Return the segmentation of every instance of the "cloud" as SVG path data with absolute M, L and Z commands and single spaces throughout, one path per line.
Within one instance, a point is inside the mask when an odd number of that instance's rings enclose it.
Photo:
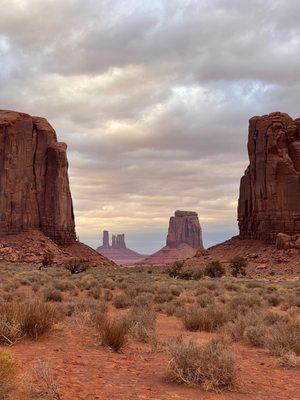
M 234 0 L 199 1 L 195 0 L 152 1 L 138 0 L 93 0 L 13 0 L 9 2 L 0 0 L 1 11 L 0 30 L 0 107 L 46 116 L 58 132 L 59 139 L 68 142 L 71 183 L 79 235 L 95 245 L 103 228 L 128 232 L 133 244 L 144 251 L 153 251 L 155 246 L 162 244 L 169 217 L 177 207 L 198 211 L 209 242 L 236 232 L 236 207 L 239 179 L 247 165 L 246 142 L 249 117 L 279 110 L 297 117 L 300 95 L 300 27 L 298 19 L 300 4 L 298 0 L 254 0 L 250 2 Z

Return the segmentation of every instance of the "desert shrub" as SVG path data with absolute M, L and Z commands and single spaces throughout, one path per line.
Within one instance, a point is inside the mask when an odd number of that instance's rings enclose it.
M 217 278 L 222 276 L 225 275 L 225 269 L 221 263 L 222 262 L 216 261 L 211 261 L 211 262 L 205 265 L 204 271 L 204 275 L 213 278 Z
M 63 298 L 61 291 L 54 288 L 48 287 L 47 289 L 46 287 L 43 293 L 43 297 L 44 301 L 50 301 L 57 302 L 61 302 Z
M 72 283 L 66 280 L 55 280 L 53 283 L 53 287 L 58 290 L 63 291 L 67 291 L 72 290 L 76 287 Z
M 45 250 L 44 254 L 43 255 L 42 263 L 40 268 L 43 267 L 45 268 L 50 267 L 53 265 L 54 259 L 54 255 L 52 251 L 50 250 Z
M 151 308 L 147 307 L 133 307 L 130 311 L 127 317 L 130 331 L 130 334 L 136 339 L 142 342 L 154 344 L 157 342 L 156 335 L 156 315 L 155 311 Z
M 78 274 L 82 272 L 84 272 L 88 269 L 88 265 L 86 261 L 84 259 L 74 258 L 70 260 L 69 260 L 67 264 L 65 266 L 66 269 L 72 273 L 70 274 Z
M 46 303 L 41 302 L 36 300 L 20 305 L 21 318 L 20 319 L 20 326 L 22 333 L 33 339 L 36 339 L 43 334 L 50 330 L 54 323 L 58 322 L 59 316 L 56 310 L 53 306 Z
M 295 368 L 299 366 L 299 361 L 296 355 L 293 351 L 286 351 L 281 354 L 279 360 L 279 365 L 285 368 Z
M 197 302 L 198 303 L 200 307 L 206 307 L 210 304 L 212 304 L 214 300 L 212 295 L 207 293 L 203 293 L 205 294 L 200 295 L 196 298 Z
M 279 314 L 280 313 L 269 311 L 268 311 L 264 314 L 263 318 L 264 324 L 268 326 L 274 325 L 275 324 L 279 322 L 287 323 L 289 322 L 289 318 L 287 316 Z
M 241 286 L 240 286 L 236 284 L 231 282 L 226 282 L 224 286 L 227 291 L 232 291 L 239 292 L 241 290 Z
M 49 362 L 45 360 L 40 359 L 35 363 L 34 367 L 34 371 L 36 376 L 39 380 L 41 383 L 43 388 L 48 395 L 47 398 L 50 398 L 54 400 L 62 400 L 62 398 L 59 393 L 58 383 L 55 379 L 52 366 Z
M 105 289 L 103 295 L 103 297 L 105 301 L 109 301 L 112 300 L 113 296 L 113 294 L 110 289 Z
M 130 307 L 132 305 L 132 301 L 130 297 L 126 295 L 118 295 L 113 299 L 113 303 L 116 308 L 121 309 Z
M 246 275 L 246 271 L 247 261 L 246 259 L 240 256 L 234 256 L 230 261 L 229 265 L 231 273 L 231 275 L 235 277 L 240 276 L 244 276 Z
M 253 294 L 255 295 L 245 294 L 239 294 L 241 295 L 236 295 L 231 298 L 228 303 L 229 306 L 238 313 L 246 313 L 251 309 L 258 308 L 262 306 L 262 302 L 260 296 Z
M 243 335 L 246 341 L 253 346 L 257 347 L 262 346 L 263 346 L 265 342 L 266 330 L 265 326 L 262 325 L 262 324 L 258 324 L 260 325 L 246 327 L 246 328 Z
M 168 292 L 163 292 L 156 294 L 154 297 L 154 301 L 159 304 L 165 303 L 170 301 L 174 298 L 173 297 L 172 293 Z
M 171 316 L 176 315 L 176 314 L 178 311 L 178 306 L 172 302 L 165 304 L 162 310 L 167 316 Z
M 182 261 L 176 261 L 168 266 L 166 270 L 167 273 L 170 277 L 177 278 L 180 273 L 182 270 L 184 266 L 184 262 Z
M 87 296 L 94 298 L 96 300 L 100 299 L 101 295 L 101 290 L 99 286 L 94 286 L 96 287 L 93 287 L 89 289 L 87 294 L 89 295 Z
M 19 363 L 12 355 L 7 352 L 0 352 L 0 400 L 12 399 L 11 395 L 17 386 L 17 382 L 16 378 L 20 367 Z
M 102 345 L 106 346 L 117 352 L 121 350 L 125 345 L 127 341 L 128 333 L 129 328 L 128 323 L 124 318 L 117 318 L 110 320 L 107 318 L 103 318 L 100 322 L 98 319 L 98 323 L 96 327 L 100 337 Z
M 190 331 L 214 331 L 226 323 L 231 317 L 228 309 L 226 306 L 217 304 L 212 304 L 204 308 L 200 308 L 199 306 L 193 305 L 185 309 L 181 316 L 181 319 L 185 328 Z
M 170 291 L 173 296 L 178 296 L 176 297 L 180 296 L 181 292 L 182 292 L 182 288 L 180 286 L 172 285 L 170 287 Z
M 177 340 L 175 344 L 171 346 L 169 350 L 170 358 L 168 368 L 169 377 L 174 381 L 178 383 L 193 384 L 201 385 L 204 390 L 213 390 L 218 391 L 227 388 L 232 388 L 236 382 L 237 370 L 236 360 L 230 348 L 225 348 L 221 342 L 216 340 L 212 340 L 206 343 L 202 344 L 192 341 L 185 343 L 181 340 Z
M 263 325 L 262 320 L 262 316 L 254 311 L 250 310 L 245 314 L 237 314 L 236 318 L 231 321 L 227 322 L 227 323 L 222 329 L 222 334 L 230 339 L 234 341 L 239 341 L 244 339 L 250 343 L 252 338 L 255 341 L 256 333 L 252 328 L 257 328 L 257 332 L 260 331 Z M 248 337 L 244 334 L 247 329 L 248 331 Z
M 281 303 L 282 299 L 277 295 L 271 295 L 267 297 L 268 302 L 270 306 L 276 307 L 277 306 Z
M 26 335 L 27 336 L 35 339 L 39 336 L 48 331 L 52 326 L 58 320 L 59 316 L 55 308 L 47 303 L 44 303 L 38 300 L 34 300 L 29 302 L 19 303 L 14 302 L 10 303 L 4 303 L 0 304 L 0 314 L 1 318 L 0 327 L 0 341 L 4 344 L 12 344 L 19 338 Z
M 269 329 L 268 335 L 266 337 L 266 345 L 272 355 L 280 355 L 289 351 L 294 352 L 298 357 L 300 354 L 300 320 L 290 320 L 288 321 L 280 321 L 271 326 Z

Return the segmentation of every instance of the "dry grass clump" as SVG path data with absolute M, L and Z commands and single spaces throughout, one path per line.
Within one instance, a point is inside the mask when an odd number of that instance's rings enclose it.
M 41 382 L 45 392 L 45 394 L 49 394 L 53 400 L 63 400 L 59 393 L 59 390 L 57 382 L 54 377 L 52 366 L 50 365 L 48 361 L 39 359 L 34 366 L 34 371 L 37 377 Z
M 230 348 L 226 348 L 220 341 L 214 340 L 204 343 L 200 343 L 191 340 L 185 344 L 180 338 L 169 348 L 170 358 L 168 369 L 168 374 L 171 380 L 180 383 L 201 385 L 204 390 L 211 390 L 218 391 L 225 389 L 232 388 L 236 382 L 237 374 L 237 366 L 236 359 Z
M 269 330 L 265 343 L 271 354 L 280 356 L 285 353 L 290 352 L 294 352 L 298 357 L 300 354 L 300 321 L 291 319 L 287 321 L 280 321 L 274 324 Z
M 118 352 L 124 347 L 127 342 L 129 327 L 128 322 L 123 318 L 116 318 L 111 320 L 106 317 L 97 320 L 96 328 L 100 336 L 101 344 L 108 347 L 114 351 Z
M 97 300 L 101 298 L 101 290 L 99 286 L 95 286 L 90 289 L 89 288 L 87 295 L 88 293 L 88 296 L 93 298 L 93 299 Z
M 27 302 L 21 303 L 13 302 L 0 304 L 0 342 L 3 344 L 14 344 L 21 336 L 26 336 L 35 339 L 46 332 L 50 330 L 53 324 L 58 321 L 59 318 L 57 310 L 51 305 L 37 300 Z
M 231 315 L 229 311 L 228 307 L 222 304 L 212 304 L 204 308 L 199 307 L 198 305 L 194 305 L 187 307 L 181 316 L 181 319 L 185 328 L 190 331 L 206 331 L 210 332 L 214 331 L 223 325 L 231 319 Z
M 17 376 L 20 367 L 19 363 L 12 355 L 7 352 L 0 352 L 0 400 L 6 400 L 14 398 L 12 396 L 17 388 L 18 384 L 17 380 Z
M 295 368 L 299 366 L 300 365 L 299 360 L 295 353 L 292 351 L 287 351 L 282 353 L 279 359 L 279 365 L 283 367 L 284 368 Z
M 118 295 L 113 299 L 113 303 L 116 308 L 118 309 L 122 309 L 130 307 L 132 305 L 132 301 L 130 297 L 126 295 Z
M 262 315 L 251 310 L 244 314 L 238 314 L 234 320 L 228 322 L 222 329 L 222 334 L 230 339 L 234 341 L 239 341 L 244 339 L 251 344 L 258 346 L 263 344 L 262 340 L 263 341 L 265 333 L 265 329 L 262 320 Z M 258 337 L 260 333 L 261 337 L 259 339 Z
M 52 287 L 48 287 L 44 289 L 43 293 L 43 297 L 44 301 L 62 302 L 63 298 L 61 291 L 56 289 Z
M 148 307 L 133 307 L 127 315 L 127 319 L 131 336 L 140 341 L 145 343 L 149 343 L 155 347 L 156 347 L 157 343 L 156 330 L 156 313 L 152 308 Z

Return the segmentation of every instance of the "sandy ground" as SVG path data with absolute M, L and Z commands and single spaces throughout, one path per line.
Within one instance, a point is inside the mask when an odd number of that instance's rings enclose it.
M 166 381 L 166 372 L 168 357 L 166 351 L 162 348 L 153 353 L 150 346 L 133 341 L 129 341 L 121 354 L 115 353 L 99 345 L 96 335 L 92 328 L 73 326 L 65 320 L 64 324 L 59 324 L 50 332 L 36 341 L 23 340 L 9 349 L 22 363 L 25 372 L 39 359 L 46 359 L 53 366 L 55 378 L 58 383 L 58 392 L 63 400 L 111 400 L 115 399 L 130 400 L 140 399 L 163 400 L 177 399 L 188 400 L 204 399 L 253 400 L 271 399 L 275 400 L 300 399 L 299 370 L 285 370 L 278 366 L 278 362 L 276 358 L 269 355 L 266 350 L 254 348 L 239 344 L 235 346 L 240 366 L 240 375 L 238 385 L 235 391 L 218 393 L 205 392 L 199 387 L 190 387 Z M 204 340 L 212 336 L 206 333 L 192 333 L 184 332 L 178 320 L 174 317 L 170 317 L 160 314 L 157 321 L 157 329 L 158 337 L 161 342 L 166 342 L 179 334 Z

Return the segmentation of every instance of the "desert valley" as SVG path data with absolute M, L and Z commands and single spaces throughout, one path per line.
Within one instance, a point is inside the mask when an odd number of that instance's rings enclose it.
M 198 2 L 193 0 L 168 2 L 116 1 L 114 5 L 105 2 L 57 1 L 21 0 L 3 8 L 0 36 L 0 55 L 5 61 L 1 72 L 0 138 L 0 400 L 295 400 L 300 398 L 300 119 L 293 117 L 299 101 L 299 57 L 293 57 L 300 37 L 297 2 L 255 2 L 258 7 L 237 1 Z M 269 47 L 275 36 L 281 45 Z

